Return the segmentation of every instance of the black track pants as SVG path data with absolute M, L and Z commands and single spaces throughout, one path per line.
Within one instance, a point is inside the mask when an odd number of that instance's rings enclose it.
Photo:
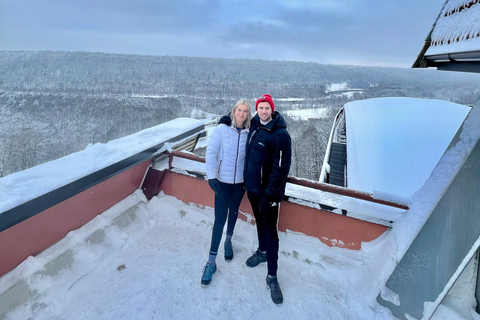
M 268 275 L 276 275 L 278 267 L 278 259 L 279 243 L 277 226 L 279 214 L 279 204 L 272 206 L 268 212 L 263 212 L 259 210 L 260 196 L 249 192 L 247 192 L 248 198 L 251 204 L 254 214 L 256 222 L 257 232 L 259 247 L 260 251 L 267 251 L 267 259 Z

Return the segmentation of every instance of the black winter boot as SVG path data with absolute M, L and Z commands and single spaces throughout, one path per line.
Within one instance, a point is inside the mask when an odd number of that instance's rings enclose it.
M 266 253 L 262 253 L 258 248 L 257 251 L 254 252 L 253 255 L 246 260 L 246 265 L 251 268 L 258 266 L 260 263 L 265 262 L 267 261 L 267 257 Z
M 283 295 L 280 287 L 278 281 L 277 276 L 273 276 L 267 275 L 266 280 L 267 287 L 270 289 L 271 295 L 272 300 L 275 304 L 280 305 L 283 303 Z

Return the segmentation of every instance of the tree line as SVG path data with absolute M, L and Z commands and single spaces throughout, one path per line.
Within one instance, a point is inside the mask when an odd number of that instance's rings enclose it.
M 268 92 L 274 96 L 277 110 L 312 108 L 328 108 L 326 116 L 320 119 L 298 120 L 286 117 L 294 144 L 291 175 L 317 180 L 334 115 L 347 101 L 389 96 L 398 96 L 442 99 L 464 104 L 473 104 L 480 93 L 480 77 L 476 75 L 438 72 L 434 70 L 418 70 L 394 68 L 326 65 L 311 63 L 234 59 L 222 59 L 187 57 L 127 55 L 77 52 L 5 52 L 0 52 L 0 177 L 82 150 L 90 143 L 104 143 L 178 117 L 200 117 L 210 114 L 225 115 L 239 98 L 247 98 L 253 103 L 258 96 Z M 351 95 L 328 92 L 327 88 L 334 83 L 347 83 L 347 88 L 356 89 Z

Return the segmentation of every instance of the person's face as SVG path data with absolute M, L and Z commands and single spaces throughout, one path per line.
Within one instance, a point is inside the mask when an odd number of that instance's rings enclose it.
M 241 104 L 236 109 L 234 113 L 235 125 L 238 127 L 242 127 L 248 116 L 248 111 L 249 113 L 248 106 Z
M 272 120 L 272 109 L 269 103 L 267 102 L 260 102 L 257 106 L 257 113 L 259 116 L 260 120 L 264 121 L 262 122 L 267 122 L 271 120 Z

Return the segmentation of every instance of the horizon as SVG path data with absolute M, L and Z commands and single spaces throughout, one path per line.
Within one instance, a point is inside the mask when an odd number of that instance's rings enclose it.
M 423 70 L 427 70 L 436 71 L 436 69 L 429 68 L 415 69 L 411 67 L 391 66 L 362 65 L 343 64 L 325 63 L 310 61 L 284 60 L 261 59 L 257 58 L 242 58 L 220 57 L 206 57 L 198 56 L 176 55 L 155 55 L 151 54 L 129 53 L 102 52 L 98 51 L 85 51 L 45 50 L 0 50 L 0 52 L 27 53 L 74 53 L 97 54 L 109 55 L 128 56 L 153 57 L 161 57 L 184 58 L 206 59 L 217 60 L 235 60 L 254 61 L 277 62 L 283 62 L 307 64 L 313 64 L 327 66 L 361 67 L 364 68 L 387 68 L 400 69 Z

